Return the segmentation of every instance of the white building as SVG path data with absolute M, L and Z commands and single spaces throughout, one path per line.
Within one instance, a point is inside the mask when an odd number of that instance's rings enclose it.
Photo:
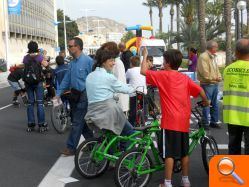
M 12 14 L 8 16 L 9 20 L 6 20 L 7 11 L 7 0 L 1 0 L 0 3 L 0 59 L 6 59 L 6 39 L 5 41 L 6 21 L 7 21 L 8 25 L 9 35 L 8 41 L 9 45 L 8 50 L 8 66 L 15 64 L 21 63 L 23 58 L 27 51 L 27 45 L 29 41 L 33 40 L 38 42 L 40 48 L 46 49 L 48 51 L 48 55 L 55 56 L 56 38 L 56 30 L 54 24 L 55 16 L 56 18 L 55 0 L 22 0 L 21 11 L 21 15 L 16 15 Z
M 106 34 L 106 41 L 113 41 L 117 43 L 120 43 L 122 36 L 123 38 L 123 33 L 111 32 L 110 32 Z

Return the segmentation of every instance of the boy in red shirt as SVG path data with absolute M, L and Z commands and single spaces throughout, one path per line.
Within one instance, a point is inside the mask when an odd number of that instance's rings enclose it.
M 163 54 L 164 60 L 163 65 L 165 70 L 159 71 L 153 71 L 149 70 L 148 63 L 147 65 L 146 60 L 148 53 L 146 47 L 143 51 L 143 60 L 141 66 L 141 74 L 146 76 L 146 83 L 154 86 L 158 87 L 159 91 L 161 108 L 162 114 L 161 126 L 163 133 L 163 155 L 165 159 L 165 180 L 164 184 L 159 185 L 162 187 L 172 187 L 171 181 L 174 162 L 174 158 L 181 158 L 182 168 L 182 178 L 181 185 L 185 187 L 190 187 L 190 183 L 188 178 L 189 160 L 188 154 L 189 144 L 189 133 L 191 110 L 191 103 L 190 96 L 196 97 L 200 95 L 203 101 L 203 106 L 208 106 L 209 104 L 208 100 L 202 88 L 191 80 L 189 77 L 177 71 L 182 61 L 182 55 L 180 51 L 173 49 L 168 50 Z

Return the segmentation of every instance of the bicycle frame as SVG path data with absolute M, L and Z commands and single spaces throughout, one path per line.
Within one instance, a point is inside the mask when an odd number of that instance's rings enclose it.
M 196 147 L 200 139 L 202 142 L 202 138 L 204 138 L 206 134 L 204 129 L 202 126 L 201 128 L 191 133 L 190 132 L 189 139 L 190 141 L 191 139 L 191 142 L 189 146 L 188 156 L 189 155 L 191 155 L 193 151 Z
M 94 159 L 101 161 L 102 160 L 105 158 L 111 161 L 116 161 L 119 157 L 121 154 L 121 152 L 117 150 L 117 144 L 122 141 L 127 142 L 131 143 L 130 144 L 127 148 L 127 150 L 128 150 L 134 147 L 137 143 L 137 137 L 143 133 L 138 131 L 129 136 L 118 136 L 114 134 L 111 132 L 106 132 L 105 136 L 104 134 L 104 139 L 100 145 L 99 147 L 97 144 L 93 150 Z M 113 154 L 109 153 L 112 152 L 113 152 Z
M 159 155 L 159 151 L 158 150 L 155 146 L 152 139 L 150 138 L 151 134 L 148 134 L 144 140 L 146 144 L 146 145 L 142 154 L 141 160 L 138 165 L 137 173 L 138 175 L 142 175 L 150 173 L 157 171 L 162 170 L 164 169 L 164 165 L 160 159 L 158 155 Z M 155 158 L 155 163 L 150 169 L 144 170 L 143 171 L 142 164 L 143 163 L 144 163 L 146 156 L 147 155 L 150 148 L 151 148 L 152 153 L 154 160 Z M 156 129 L 152 131 L 155 132 L 160 131 L 160 129 Z M 134 169 L 134 166 L 133 167 Z
M 128 148 L 127 146 L 126 150 L 129 150 L 133 148 L 137 145 L 143 145 L 148 144 L 147 140 L 148 141 L 151 134 L 157 130 L 159 130 L 159 124 L 158 120 L 154 120 L 151 124 L 152 127 L 147 131 L 146 132 L 142 131 L 137 131 L 131 135 L 129 136 L 120 136 L 116 135 L 109 131 L 106 131 L 103 136 L 104 138 L 101 144 L 95 146 L 92 152 L 93 158 L 99 161 L 106 159 L 110 161 L 115 162 L 119 157 L 122 153 L 122 152 L 118 150 L 117 145 L 117 144 L 121 142 L 121 141 L 129 143 Z M 154 149 L 156 150 L 155 146 Z
M 161 160 L 158 155 L 159 155 L 159 151 L 158 150 L 155 146 L 151 137 L 152 133 L 155 133 L 161 131 L 159 127 L 159 123 L 157 119 L 156 119 L 151 123 L 153 127 L 143 134 L 144 136 L 138 141 L 137 142 L 139 146 L 138 145 L 138 149 L 142 149 L 142 156 L 140 161 L 138 165 L 137 166 L 137 174 L 140 175 L 141 175 L 157 171 L 162 170 L 164 167 Z M 142 164 L 145 160 L 147 153 L 151 148 L 152 154 L 155 160 L 155 164 L 150 169 L 144 170 L 143 171 Z M 134 160 L 130 160 L 128 161 L 127 162 L 127 167 L 130 168 L 135 168 L 134 164 Z
M 158 108 L 154 102 L 151 95 L 148 93 L 146 96 L 143 92 L 139 91 L 136 91 L 136 125 L 139 126 L 144 126 L 145 124 L 145 112 L 149 114 L 146 115 L 155 115 L 159 113 L 159 109 Z M 148 92 L 150 89 L 154 89 L 148 87 Z M 142 88 L 144 89 L 143 86 Z M 139 88 L 138 86 L 137 88 Z

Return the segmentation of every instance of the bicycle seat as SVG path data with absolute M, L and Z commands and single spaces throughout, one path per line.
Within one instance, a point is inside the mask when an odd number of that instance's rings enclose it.
M 157 126 L 153 125 L 145 125 L 147 126 L 139 127 L 134 127 L 134 130 L 139 131 L 145 131 Z

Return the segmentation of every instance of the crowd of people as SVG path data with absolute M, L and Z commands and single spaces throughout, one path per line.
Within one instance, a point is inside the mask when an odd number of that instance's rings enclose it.
M 161 186 L 172 187 L 172 172 L 175 157 L 181 158 L 182 166 L 182 186 L 189 187 L 190 183 L 188 176 L 189 160 L 188 154 L 189 142 L 189 131 L 191 111 L 191 96 L 195 97 L 200 96 L 204 107 L 202 121 L 206 129 L 210 127 L 220 128 L 219 111 L 217 98 L 219 82 L 223 81 L 216 61 L 217 41 L 207 41 L 207 50 L 197 57 L 197 50 L 192 47 L 189 51 L 189 71 L 196 72 L 201 85 L 197 84 L 187 76 L 178 71 L 183 59 L 181 51 L 174 49 L 170 49 L 164 52 L 162 70 L 156 70 L 153 66 L 153 57 L 149 56 L 146 47 L 142 52 L 142 57 L 136 56 L 126 49 L 124 43 L 106 42 L 97 51 L 93 59 L 83 53 L 83 41 L 76 37 L 68 41 L 68 50 L 73 59 L 65 64 L 65 58 L 62 54 L 56 57 L 57 67 L 53 70 L 49 65 L 49 59 L 40 51 L 36 42 L 32 41 L 28 44 L 28 51 L 21 66 L 13 68 L 8 78 L 10 84 L 14 90 L 13 102 L 16 103 L 18 95 L 22 96 L 23 100 L 27 105 L 28 131 L 33 131 L 36 125 L 34 114 L 34 105 L 37 104 L 37 123 L 40 133 L 47 129 L 43 104 L 44 96 L 44 85 L 48 90 L 49 98 L 59 100 L 65 91 L 70 90 L 70 102 L 72 127 L 65 148 L 60 152 L 66 156 L 74 155 L 81 135 L 88 139 L 94 136 L 93 129 L 100 129 L 110 130 L 119 135 L 128 135 L 134 133 L 134 129 L 136 114 L 136 98 L 135 91 L 138 90 L 147 95 L 147 84 L 159 89 L 162 118 L 161 123 L 163 138 L 165 165 L 165 181 Z M 248 125 L 249 115 L 248 111 L 249 55 L 249 39 L 240 39 L 236 45 L 236 56 L 238 60 L 227 67 L 224 72 L 224 122 L 228 124 L 229 140 L 229 154 L 241 154 L 241 144 L 243 133 L 245 141 L 245 154 L 249 154 L 249 130 Z M 25 88 L 18 83 L 21 77 L 25 84 Z M 25 97 L 25 90 L 28 97 Z M 238 68 L 242 70 L 237 72 Z

